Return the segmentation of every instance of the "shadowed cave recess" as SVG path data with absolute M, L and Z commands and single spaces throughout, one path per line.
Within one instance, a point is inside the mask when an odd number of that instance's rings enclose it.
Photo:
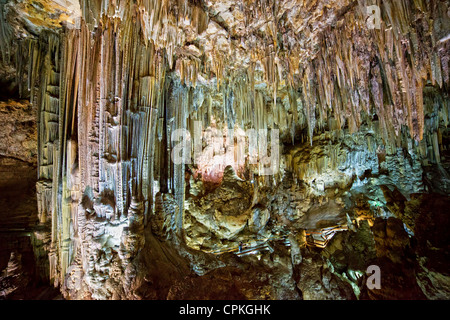
M 450 3 L 445 0 L 97 0 L 0 0 L 0 299 L 214 299 L 339 300 L 450 299 L 450 131 Z

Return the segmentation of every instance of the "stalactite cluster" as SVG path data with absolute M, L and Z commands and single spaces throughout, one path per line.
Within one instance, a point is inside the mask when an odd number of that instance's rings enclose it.
M 284 241 L 289 233 L 292 250 L 306 245 L 305 230 L 319 222 L 310 217 L 319 209 L 333 214 L 328 223 L 347 223 L 348 211 L 372 217 L 384 196 L 390 192 L 373 186 L 389 186 L 408 195 L 426 190 L 421 176 L 434 173 L 422 168 L 441 165 L 448 135 L 450 72 L 450 4 L 443 0 L 360 1 L 272 0 L 209 1 L 199 0 L 79 0 L 64 8 L 59 1 L 42 1 L 41 7 L 24 0 L 15 9 L 0 0 L 0 49 L 4 65 L 14 60 L 19 96 L 29 95 L 30 103 L 37 108 L 38 148 L 36 191 L 39 223 L 50 228 L 49 276 L 68 298 L 130 298 L 146 277 L 136 277 L 136 256 L 146 260 L 144 248 L 150 244 L 144 233 L 148 226 L 160 240 L 185 241 L 190 248 L 211 253 L 219 247 L 231 248 L 238 242 L 252 237 Z M 256 132 L 259 139 L 263 130 L 280 130 L 280 159 L 275 174 L 264 177 L 260 141 L 252 150 L 244 132 Z M 202 260 L 183 247 L 183 255 L 198 276 L 206 273 Z M 351 204 L 351 192 L 362 193 L 369 199 L 366 207 Z M 173 154 L 181 145 L 187 164 L 173 161 Z M 338 283 L 351 281 L 331 269 L 330 275 Z M 179 141 L 173 137 L 179 129 L 190 134 Z M 379 9 L 379 17 L 366 10 L 371 5 Z M 288 267 L 290 275 L 298 272 L 296 263 Z M 22 17 L 12 24 L 6 20 L 15 15 Z M 220 164 L 210 160 L 220 153 Z M 203 159 L 197 151 L 211 152 Z M 23 35 L 14 35 L 22 24 Z M 329 288 L 328 296 L 339 295 Z M 355 241 L 350 236 L 341 241 Z

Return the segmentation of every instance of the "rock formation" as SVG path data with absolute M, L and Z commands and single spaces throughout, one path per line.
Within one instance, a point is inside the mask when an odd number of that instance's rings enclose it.
M 0 248 L 1 298 L 24 298 L 25 287 L 30 289 L 26 298 L 58 297 L 49 287 L 58 289 L 64 299 L 448 299 L 450 295 L 448 220 L 447 210 L 450 193 L 449 115 L 450 107 L 450 4 L 444 0 L 392 0 L 380 1 L 324 0 L 209 0 L 0 0 L 0 205 L 0 237 L 7 239 Z M 367 268 L 373 264 L 381 268 L 381 290 L 367 287 Z

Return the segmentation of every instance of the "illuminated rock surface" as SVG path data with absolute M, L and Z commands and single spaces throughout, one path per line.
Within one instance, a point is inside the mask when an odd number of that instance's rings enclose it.
M 371 1 L 261 0 L 131 0 L 0 0 L 0 238 L 1 298 L 51 298 L 86 299 L 448 299 L 450 295 L 448 216 L 450 189 L 449 117 L 450 105 L 450 9 L 448 1 L 384 1 L 373 7 Z M 381 268 L 381 289 L 368 289 L 366 269 L 372 264 Z M 312 246 L 312 236 L 320 237 L 335 227 L 342 231 L 328 233 L 323 248 Z

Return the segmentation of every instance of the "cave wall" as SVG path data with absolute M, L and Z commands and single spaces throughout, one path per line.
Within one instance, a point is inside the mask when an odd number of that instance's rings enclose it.
M 386 192 L 396 189 L 409 200 L 411 194 L 428 191 L 448 193 L 447 165 L 449 106 L 449 7 L 447 1 L 375 1 L 381 11 L 381 28 L 370 29 L 367 23 L 367 1 L 332 1 L 328 4 L 312 1 L 245 1 L 235 7 L 231 1 L 101 1 L 79 1 L 79 6 L 66 15 L 54 0 L 39 8 L 28 9 L 26 0 L 15 8 L 5 1 L 0 4 L 2 38 L 0 42 L 6 77 L 2 81 L 13 87 L 5 96 L 29 97 L 30 104 L 24 103 L 27 116 L 34 111 L 38 146 L 13 147 L 23 133 L 4 133 L 15 136 L 14 143 L 2 138 L 10 158 L 1 161 L 18 161 L 14 168 L 22 167 L 23 158 L 35 168 L 37 181 L 31 178 L 32 169 L 26 172 L 27 186 L 36 183 L 37 207 L 29 208 L 28 213 L 36 214 L 44 231 L 36 232 L 39 256 L 49 255 L 48 276 L 67 298 L 135 298 L 134 293 L 126 288 L 132 280 L 137 254 L 145 248 L 144 230 L 148 225 L 160 239 L 184 239 L 193 248 L 206 250 L 236 242 L 237 236 L 268 235 L 275 229 L 294 230 L 319 226 L 315 211 L 328 210 L 332 216 L 322 218 L 334 221 L 366 214 L 374 221 L 373 213 L 351 205 L 354 197 L 364 195 L 373 207 L 377 202 L 388 212 Z M 210 182 L 199 166 L 189 169 L 203 173 L 202 184 L 186 179 L 186 166 L 172 162 L 171 155 L 176 146 L 171 134 L 177 129 L 186 129 L 194 137 L 196 120 L 206 129 L 215 128 L 225 133 L 230 128 L 279 130 L 281 159 L 278 172 L 270 177 L 262 175 L 259 165 L 248 165 L 232 179 L 242 186 L 224 184 L 226 163 L 219 166 L 218 180 Z M 348 289 L 338 294 L 329 286 L 327 297 L 354 297 Z M 300 275 L 297 280 L 303 291 L 310 280 Z M 197 140 L 191 139 L 187 144 L 194 155 Z M 46 19 L 46 12 L 57 12 L 60 18 Z M 4 173 L 1 181 L 18 178 Z M 304 263 L 313 263 L 317 257 L 313 255 Z M 19 33 L 24 27 L 29 36 Z

